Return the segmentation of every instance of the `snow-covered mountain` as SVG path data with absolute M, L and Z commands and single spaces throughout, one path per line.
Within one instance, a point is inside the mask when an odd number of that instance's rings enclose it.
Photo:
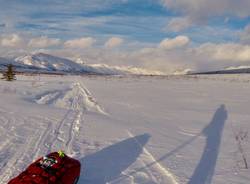
M 75 74 L 84 74 L 107 75 L 166 75 L 165 73 L 158 71 L 150 70 L 142 68 L 123 66 L 112 66 L 105 64 L 88 64 L 84 62 L 84 61 L 80 59 L 72 60 L 43 53 L 38 53 L 34 54 L 30 54 L 22 56 L 12 59 L 7 59 L 0 56 L 0 71 L 5 70 L 8 64 L 13 64 L 18 72 L 33 72 L 55 73 L 68 74 L 66 73 Z M 192 69 L 179 70 L 172 74 L 174 75 L 211 74 L 229 74 L 246 73 L 250 73 L 250 66 L 239 66 L 237 67 L 229 67 L 224 69 L 213 71 L 197 72 L 190 70 Z
M 1 57 L 0 58 L 0 71 L 2 71 L 6 70 L 6 67 L 10 64 L 14 65 L 16 70 L 20 72 L 24 72 L 37 70 L 40 69 L 34 66 L 31 66 L 23 64 L 24 63 L 19 63 L 12 59 L 8 59 Z
M 109 75 L 164 75 L 164 73 L 158 71 L 154 71 L 141 68 L 131 67 L 110 66 L 105 64 L 87 64 L 80 59 L 78 59 L 75 61 L 68 59 L 47 54 L 41 53 L 36 53 L 38 54 L 33 54 L 21 56 L 16 58 L 12 60 L 8 60 L 0 57 L 0 66 L 4 67 L 8 64 L 12 64 L 15 65 L 16 69 L 21 72 L 29 71 L 36 72 L 46 72 L 53 73 L 57 72 L 62 73 L 85 74 Z
M 125 75 L 129 74 L 136 75 L 164 75 L 164 73 L 159 71 L 149 70 L 141 68 L 134 67 L 118 66 L 110 66 L 106 64 L 86 64 L 82 61 L 79 61 L 79 58 L 77 62 L 82 63 L 81 66 L 82 66 L 84 71 L 92 73 L 95 73 L 103 75 Z
M 35 67 L 39 69 L 50 71 L 55 71 L 74 72 L 78 72 L 82 71 L 82 67 L 78 64 L 72 61 L 67 59 L 54 56 L 42 53 L 37 53 L 39 54 L 28 55 L 22 56 L 15 59 L 15 60 L 17 63 Z

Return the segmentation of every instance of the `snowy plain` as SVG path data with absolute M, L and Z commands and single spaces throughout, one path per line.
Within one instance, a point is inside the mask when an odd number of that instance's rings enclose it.
M 250 170 L 246 168 L 246 163 L 250 164 L 250 146 L 249 141 L 250 121 L 250 75 L 216 75 L 155 77 L 83 76 L 36 76 L 17 76 L 17 81 L 12 82 L 0 81 L 0 183 L 5 184 L 29 165 L 32 161 L 52 151 L 63 150 L 68 154 L 81 161 L 82 165 L 81 176 L 79 184 L 154 184 L 225 184 L 247 184 L 250 180 Z

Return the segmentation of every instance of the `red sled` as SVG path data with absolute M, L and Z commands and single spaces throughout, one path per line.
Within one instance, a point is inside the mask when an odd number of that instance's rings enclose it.
M 40 158 L 29 166 L 27 169 L 15 178 L 8 182 L 8 184 L 75 184 L 77 183 L 80 176 L 80 173 L 81 165 L 79 161 L 69 157 L 66 155 L 61 151 L 57 152 L 51 153 L 50 154 L 44 157 Z

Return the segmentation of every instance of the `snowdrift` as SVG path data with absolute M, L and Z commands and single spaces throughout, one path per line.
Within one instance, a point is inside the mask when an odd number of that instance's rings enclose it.
M 87 89 L 83 88 L 79 83 L 75 83 L 68 89 L 52 91 L 51 91 L 44 93 L 37 97 L 34 101 L 38 104 L 43 104 L 52 105 L 56 107 L 61 108 L 76 110 L 85 110 L 93 112 L 95 112 L 103 114 L 108 114 L 104 112 L 104 111 L 98 104 Z

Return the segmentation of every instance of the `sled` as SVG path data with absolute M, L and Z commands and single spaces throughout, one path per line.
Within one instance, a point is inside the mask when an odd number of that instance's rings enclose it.
M 80 176 L 80 173 L 81 165 L 79 161 L 69 157 L 61 151 L 57 152 L 55 152 L 51 153 L 44 157 L 39 158 L 38 160 L 33 163 L 23 172 L 19 175 L 7 183 L 9 184 L 75 184 L 77 183 Z

